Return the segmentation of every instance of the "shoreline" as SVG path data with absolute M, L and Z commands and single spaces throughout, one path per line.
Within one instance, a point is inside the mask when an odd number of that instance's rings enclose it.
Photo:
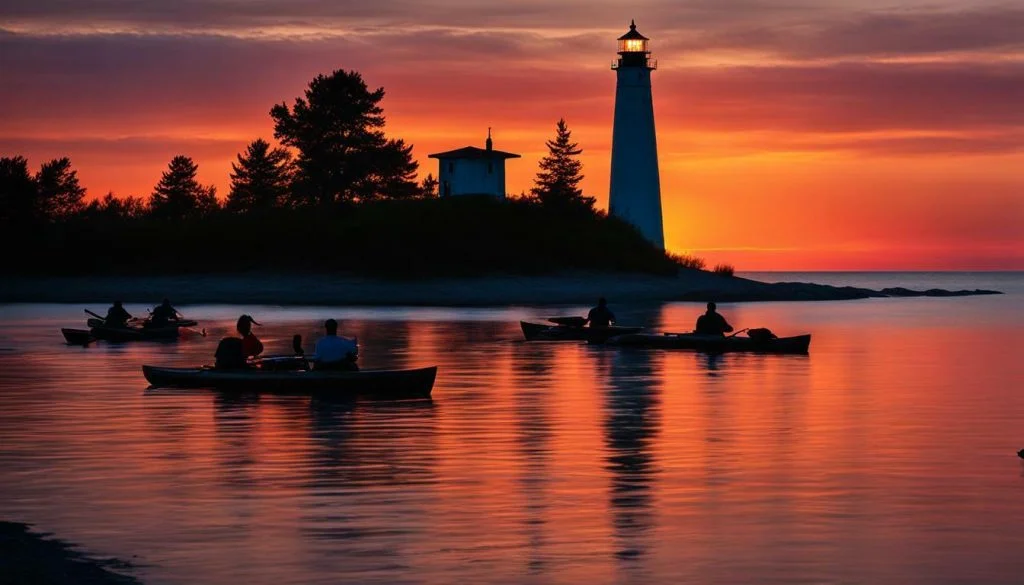
M 390 306 L 475 306 L 588 304 L 603 296 L 618 302 L 666 302 L 681 301 L 708 302 L 826 301 L 884 298 L 974 296 L 1003 293 L 982 289 L 954 291 L 939 289 L 920 291 L 903 288 L 871 289 L 800 282 L 767 283 L 738 277 L 725 277 L 702 271 L 684 270 L 674 277 L 604 273 L 577 273 L 552 276 L 492 276 L 414 280 L 389 280 L 327 274 L 250 273 L 211 275 L 85 277 L 7 277 L 0 285 L 0 303 L 36 303 L 109 302 L 116 299 L 131 303 L 151 303 L 168 296 L 176 304 L 236 304 Z
M 0 583 L 62 585 L 142 585 L 139 579 L 110 570 L 130 569 L 133 565 L 116 559 L 98 559 L 76 549 L 74 545 L 56 538 L 49 534 L 32 531 L 30 525 L 0 520 Z

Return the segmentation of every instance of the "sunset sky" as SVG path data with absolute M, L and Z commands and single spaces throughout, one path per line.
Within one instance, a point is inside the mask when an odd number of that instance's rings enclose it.
M 226 194 L 230 161 L 254 137 L 273 138 L 269 107 L 298 97 L 313 76 L 340 68 L 359 70 L 371 87 L 384 86 L 388 134 L 412 142 L 423 175 L 438 170 L 427 154 L 474 144 L 482 147 L 488 125 L 494 128 L 495 147 L 524 155 L 507 163 L 509 192 L 528 191 L 556 120 L 565 117 L 584 151 L 585 191 L 607 206 L 616 39 L 634 17 L 660 64 L 653 78 L 667 247 L 746 269 L 1024 269 L 1024 7 L 1019 2 L 830 0 L 566 1 L 390 0 L 4 0 L 0 13 L 0 155 L 25 155 L 33 168 L 50 158 L 69 155 L 90 195 L 148 195 L 172 156 L 186 153 L 200 164 L 200 179 Z

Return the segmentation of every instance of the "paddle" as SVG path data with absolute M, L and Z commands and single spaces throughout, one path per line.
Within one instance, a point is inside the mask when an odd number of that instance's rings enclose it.
M 198 331 L 193 328 L 189 327 L 178 327 L 179 331 L 182 331 L 201 336 L 202 337 L 207 337 L 206 329 L 204 328 L 200 331 Z
M 739 334 L 749 330 L 749 328 L 745 328 L 731 334 L 725 337 L 734 337 Z
M 103 321 L 106 321 L 106 318 L 88 309 L 83 310 L 88 314 Z

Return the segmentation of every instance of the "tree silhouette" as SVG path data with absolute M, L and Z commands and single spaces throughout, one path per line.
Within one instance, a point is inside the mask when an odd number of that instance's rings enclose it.
M 35 181 L 38 192 L 38 205 L 40 215 L 48 219 L 66 219 L 79 212 L 84 208 L 82 200 L 87 190 L 78 183 L 77 171 L 72 169 L 69 157 L 58 158 L 43 164 L 35 177 Z
M 239 154 L 237 163 L 232 163 L 231 188 L 225 205 L 228 210 L 241 212 L 278 207 L 285 203 L 290 191 L 293 173 L 293 166 L 291 154 L 283 148 L 272 148 L 268 142 L 262 139 L 257 139 L 248 145 L 245 153 Z
M 131 196 L 124 198 L 115 197 L 111 191 L 101 200 L 95 200 L 86 206 L 82 213 L 86 218 L 99 219 L 127 220 L 141 218 L 146 214 L 146 203 L 142 198 Z
M 0 158 L 0 222 L 7 224 L 13 224 L 20 221 L 30 221 L 38 218 L 38 193 L 34 177 L 29 173 L 27 161 L 23 156 Z
M 535 187 L 531 189 L 532 195 L 543 205 L 550 208 L 567 211 L 592 211 L 595 201 L 594 197 L 585 197 L 578 185 L 584 177 L 581 173 L 582 164 L 577 158 L 582 152 L 577 143 L 571 142 L 571 133 L 564 119 L 560 119 L 556 126 L 556 137 L 545 142 L 549 152 L 539 163 L 540 169 L 535 180 Z
M 343 201 L 362 201 L 380 198 L 414 197 L 420 190 L 413 180 L 418 166 L 411 156 L 411 145 L 407 146 L 403 140 L 388 140 L 384 134 L 385 117 L 379 104 L 384 95 L 383 87 L 370 92 L 360 74 L 354 71 L 336 70 L 330 76 L 320 75 L 311 81 L 303 98 L 296 98 L 291 109 L 284 103 L 273 106 L 270 113 L 275 123 L 275 138 L 298 151 L 296 193 L 300 202 L 333 203 Z
M 430 199 L 438 197 L 438 193 L 439 181 L 429 172 L 420 185 L 421 195 L 423 198 Z
M 156 217 L 171 219 L 178 219 L 204 215 L 218 208 L 214 186 L 201 186 L 195 178 L 199 166 L 189 157 L 180 154 L 170 161 L 168 170 L 164 172 L 160 181 L 155 187 L 150 202 L 151 213 Z

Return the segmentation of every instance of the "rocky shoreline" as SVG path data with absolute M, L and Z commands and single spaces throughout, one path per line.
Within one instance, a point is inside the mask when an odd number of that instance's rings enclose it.
M 725 277 L 702 271 L 684 271 L 674 277 L 622 274 L 573 274 L 553 276 L 497 276 L 412 280 L 373 279 L 325 274 L 250 274 L 107 277 L 10 277 L 0 282 L 0 303 L 44 302 L 89 302 L 108 303 L 116 298 L 126 302 L 152 303 L 169 296 L 176 304 L 225 303 L 230 304 L 406 306 L 471 306 L 587 304 L 602 296 L 621 302 L 717 301 L 730 302 L 849 300 L 894 297 L 945 297 L 1002 294 L 998 291 L 889 288 L 878 290 L 798 282 L 768 283 L 737 277 Z
M 111 568 L 119 570 L 131 568 L 129 563 L 112 559 L 104 560 L 96 559 L 74 549 L 72 545 L 48 535 L 34 532 L 25 524 L 0 521 L 0 585 L 141 585 L 141 580 L 115 572 Z

